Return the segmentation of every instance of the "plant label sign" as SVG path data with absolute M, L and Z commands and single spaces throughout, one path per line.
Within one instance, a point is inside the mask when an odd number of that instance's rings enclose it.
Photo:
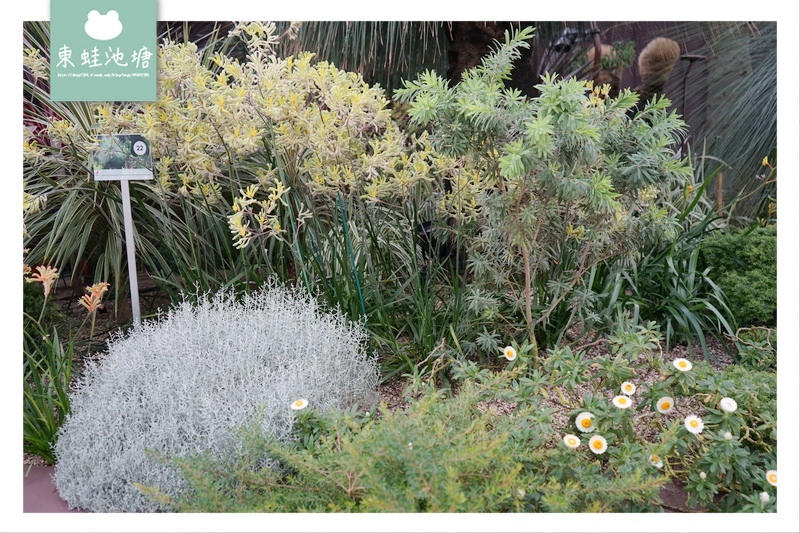
M 146 180 L 153 179 L 153 164 L 149 141 L 140 135 L 132 134 L 98 136 L 98 148 L 91 154 L 90 165 L 96 181 L 125 180 Z
M 119 180 L 123 212 L 133 321 L 137 327 L 141 320 L 136 263 L 135 258 L 134 231 L 131 210 L 129 180 L 153 180 L 153 164 L 149 141 L 139 134 L 121 134 L 119 135 L 98 135 L 98 148 L 92 152 L 89 165 L 96 181 L 106 181 Z

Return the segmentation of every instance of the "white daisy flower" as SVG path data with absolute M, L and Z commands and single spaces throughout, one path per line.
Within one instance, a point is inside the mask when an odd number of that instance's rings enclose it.
M 768 503 L 770 500 L 770 495 L 766 492 L 761 492 L 759 496 L 762 503 Z
M 733 398 L 725 397 L 720 400 L 720 408 L 727 413 L 732 413 L 736 411 L 738 407 L 737 403 Z
M 656 454 L 651 454 L 650 459 L 650 464 L 655 467 L 659 469 L 663 467 L 663 462 L 661 458 Z
M 575 449 L 579 447 L 581 443 L 580 439 L 576 435 L 568 434 L 563 437 L 563 441 L 567 447 L 571 449 Z
M 769 484 L 773 486 L 777 487 L 777 471 L 773 470 L 768 470 L 766 473 L 766 478 Z
M 578 429 L 582 432 L 591 432 L 595 430 L 595 427 L 593 421 L 594 415 L 588 412 L 583 412 L 578 415 L 575 422 Z
M 413 443 L 408 441 L 407 446 L 409 450 L 413 450 Z
M 589 439 L 589 447 L 591 451 L 595 454 L 602 454 L 606 451 L 608 446 L 605 438 L 599 435 L 595 435 Z
M 662 397 L 657 401 L 656 406 L 657 410 L 662 414 L 666 414 L 672 411 L 674 407 L 674 401 L 672 397 Z
M 503 351 L 503 355 L 508 361 L 512 361 L 516 359 L 517 355 L 517 353 L 515 349 L 511 346 L 506 346 Z
M 625 409 L 629 408 L 632 404 L 631 399 L 626 396 L 620 395 L 616 396 L 612 399 L 612 403 L 617 407 L 621 409 Z
M 305 399 L 299 399 L 297 400 L 291 404 L 291 409 L 294 410 L 301 410 L 307 407 L 309 402 Z
M 704 424 L 701 418 L 694 415 L 689 415 L 684 419 L 684 424 L 686 428 L 689 432 L 694 434 L 698 434 L 702 432 L 704 428 Z
M 687 371 L 691 370 L 693 365 L 689 360 L 682 358 L 678 358 L 674 360 L 673 359 L 672 363 L 675 368 L 680 371 Z
M 626 381 L 621 384 L 621 392 L 626 395 L 631 396 L 635 393 L 636 389 L 636 387 L 632 382 Z

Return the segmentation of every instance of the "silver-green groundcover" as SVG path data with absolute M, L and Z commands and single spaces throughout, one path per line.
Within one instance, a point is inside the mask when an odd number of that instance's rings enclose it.
M 174 457 L 207 452 L 218 458 L 234 453 L 239 445 L 235 429 L 256 423 L 282 441 L 290 437 L 294 415 L 290 405 L 299 398 L 307 399 L 309 407 L 322 410 L 375 403 L 379 375 L 376 358 L 367 354 L 364 328 L 348 323 L 342 315 L 323 311 L 312 297 L 272 284 L 238 302 L 229 294 L 200 297 L 198 304 L 182 303 L 160 319 L 146 323 L 137 331 L 113 338 L 101 363 L 89 367 L 85 378 L 72 396 L 72 415 L 66 420 L 56 445 L 55 484 L 60 495 L 71 506 L 98 512 L 147 512 L 164 510 L 144 496 L 135 483 L 176 495 L 185 487 L 179 473 L 147 451 L 152 450 Z

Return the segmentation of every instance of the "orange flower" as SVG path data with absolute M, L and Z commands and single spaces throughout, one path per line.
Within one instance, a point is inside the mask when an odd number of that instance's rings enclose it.
M 82 296 L 79 300 L 80 305 L 84 306 L 89 313 L 94 313 L 101 305 L 103 296 L 110 286 L 107 282 L 100 282 L 85 289 L 89 294 Z
M 86 292 L 87 291 L 93 296 L 97 297 L 102 298 L 103 296 L 110 286 L 110 284 L 106 282 L 100 282 L 86 288 Z
M 37 273 L 26 279 L 27 282 L 39 282 L 43 284 L 44 294 L 45 298 L 47 298 L 51 290 L 52 286 L 58 277 L 58 269 L 50 266 L 40 266 L 42 265 L 36 267 Z
M 93 295 L 84 295 L 79 299 L 79 303 L 86 308 L 89 313 L 95 312 L 99 307 L 101 303 L 101 298 L 98 298 Z

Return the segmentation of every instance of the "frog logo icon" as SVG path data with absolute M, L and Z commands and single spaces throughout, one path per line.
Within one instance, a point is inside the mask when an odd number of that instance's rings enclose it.
M 88 13 L 84 29 L 87 35 L 93 39 L 103 41 L 107 41 L 115 38 L 121 34 L 123 27 L 117 11 L 113 10 L 109 10 L 105 15 L 101 15 L 97 10 L 93 10 Z

